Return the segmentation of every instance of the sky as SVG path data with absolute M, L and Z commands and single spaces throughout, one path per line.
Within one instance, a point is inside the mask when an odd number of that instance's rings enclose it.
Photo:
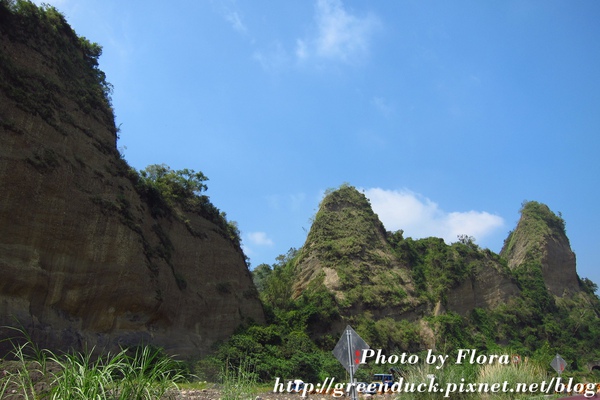
M 191 168 L 209 177 L 207 195 L 239 228 L 251 267 L 276 263 L 276 256 L 303 245 L 325 190 L 347 183 L 364 192 L 388 231 L 404 230 L 404 237 L 442 237 L 449 244 L 463 234 L 473 236 L 479 246 L 499 252 L 509 231 L 515 228 L 523 200 L 538 200 L 563 216 L 580 275 L 600 284 L 598 253 L 600 241 L 599 183 L 600 170 L 600 4 L 597 0 L 561 1 L 357 1 L 328 0 L 250 1 L 190 1 L 44 0 L 58 8 L 77 33 L 104 47 L 99 66 L 114 86 L 112 100 L 121 135 L 117 145 L 130 165 L 138 169 L 164 163 L 175 169 Z

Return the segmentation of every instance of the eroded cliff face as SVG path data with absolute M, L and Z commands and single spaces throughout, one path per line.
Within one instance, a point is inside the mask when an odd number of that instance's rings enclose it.
M 346 316 L 359 315 L 366 311 L 376 320 L 386 318 L 416 320 L 425 316 L 451 311 L 465 316 L 476 308 L 493 308 L 508 301 L 512 297 L 520 293 L 516 281 L 497 256 L 472 244 L 446 245 L 442 239 L 430 238 L 417 241 L 403 238 L 401 232 L 395 233 L 387 232 L 365 196 L 352 187 L 342 185 L 340 189 L 329 193 L 322 202 L 306 241 L 295 260 L 297 277 L 294 287 L 296 297 L 316 281 L 321 280 L 325 288 L 334 293 Z
M 23 325 L 39 345 L 53 349 L 85 348 L 112 349 L 119 345 L 153 344 L 181 357 L 194 357 L 208 352 L 214 342 L 226 338 L 242 323 L 250 321 L 264 322 L 263 311 L 239 244 L 230 238 L 219 224 L 197 213 L 180 210 L 159 212 L 136 188 L 135 176 L 116 150 L 116 132 L 113 114 L 96 80 L 98 71 L 75 35 L 59 16 L 41 12 L 35 17 L 15 15 L 0 4 L 0 181 L 0 325 Z M 13 336 L 14 332 L 2 330 L 2 337 Z
M 515 279 L 513 279 L 503 270 L 498 262 L 490 257 L 485 256 L 481 261 L 481 266 L 474 275 L 464 280 L 447 292 L 445 306 L 440 305 L 436 311 L 446 310 L 455 312 L 461 315 L 467 315 L 476 308 L 489 309 L 493 309 L 500 305 L 505 303 L 515 296 L 519 295 L 520 291 Z
M 507 259 L 510 268 L 515 269 L 528 264 L 538 266 L 541 270 L 544 282 L 550 293 L 560 297 L 580 291 L 579 279 L 576 270 L 576 257 L 571 249 L 570 244 L 565 232 L 564 221 L 553 213 L 546 205 L 533 201 L 524 204 L 521 210 L 521 217 L 516 228 L 506 240 L 500 254 Z
M 294 293 L 296 297 L 316 279 L 322 279 L 326 288 L 334 293 L 340 302 L 348 299 L 349 291 L 359 286 L 371 286 L 380 291 L 379 295 L 385 297 L 400 295 L 405 297 L 401 302 L 407 305 L 413 302 L 412 294 L 413 288 L 409 270 L 392 253 L 386 238 L 386 231 L 378 217 L 372 210 L 370 204 L 364 195 L 351 186 L 345 186 L 328 194 L 323 200 L 304 245 L 299 252 L 299 256 L 296 261 L 297 278 L 294 283 Z M 356 299 L 364 303 L 360 296 Z

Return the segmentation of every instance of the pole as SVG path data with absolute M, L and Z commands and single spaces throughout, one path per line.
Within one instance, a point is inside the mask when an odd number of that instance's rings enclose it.
M 350 329 L 346 329 L 347 344 L 348 350 L 348 354 L 350 378 L 350 390 L 351 400 L 357 400 L 356 391 L 354 384 L 354 371 L 355 363 L 353 362 L 354 358 L 352 356 L 352 347 L 351 334 Z

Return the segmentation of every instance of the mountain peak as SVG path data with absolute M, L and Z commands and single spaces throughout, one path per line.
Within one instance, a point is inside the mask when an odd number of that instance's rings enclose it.
M 321 283 L 334 294 L 343 307 L 365 308 L 382 305 L 396 307 L 397 310 L 404 309 L 412 302 L 412 288 L 410 272 L 395 256 L 386 238 L 387 234 L 383 225 L 372 209 L 369 200 L 353 186 L 345 184 L 336 189 L 328 191 L 322 201 L 316 214 L 305 244 L 301 249 L 296 260 L 296 270 L 298 278 L 293 290 L 297 296 L 313 282 Z
M 347 257 L 369 258 L 370 251 L 385 248 L 385 229 L 378 217 L 372 210 L 369 200 L 353 186 L 345 184 L 339 188 L 327 192 L 315 217 L 305 245 L 313 252 L 318 252 L 325 261 L 337 262 L 340 258 Z
M 576 271 L 576 260 L 565 231 L 565 223 L 561 216 L 553 213 L 547 205 L 534 201 L 523 202 L 521 210 L 521 217 L 515 230 L 511 232 L 505 242 L 500 254 L 507 259 L 509 267 L 514 270 L 526 265 L 535 266 L 541 269 L 545 285 L 553 295 L 562 296 L 567 292 L 579 291 L 579 281 Z

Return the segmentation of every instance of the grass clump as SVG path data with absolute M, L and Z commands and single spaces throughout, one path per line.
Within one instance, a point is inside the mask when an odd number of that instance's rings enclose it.
M 415 399 L 443 399 L 447 398 L 456 399 L 530 399 L 555 398 L 559 396 L 552 391 L 547 394 L 540 391 L 540 383 L 544 381 L 549 382 L 549 377 L 545 368 L 538 363 L 532 362 L 515 363 L 507 364 L 494 363 L 482 365 L 465 364 L 463 365 L 451 364 L 437 370 L 435 365 L 420 364 L 406 369 L 400 395 L 402 399 L 410 400 Z M 420 393 L 416 390 L 418 384 L 428 384 L 433 381 L 437 384 L 437 392 L 427 390 Z
M 39 349 L 26 335 L 26 341 L 22 344 L 13 343 L 13 349 L 9 356 L 15 361 L 4 361 L 0 378 L 0 399 L 49 400 L 140 400 L 161 399 L 171 389 L 177 389 L 177 383 L 187 378 L 182 364 L 165 355 L 161 350 L 148 346 L 142 346 L 136 349 L 123 349 L 115 354 L 109 354 L 103 357 L 96 357 L 93 350 L 84 352 L 70 353 L 59 355 L 44 349 Z
M 540 395 L 540 393 L 529 393 L 523 390 L 523 384 L 529 389 L 531 384 L 538 384 L 543 381 L 547 380 L 548 376 L 545 368 L 535 363 L 527 363 L 511 364 L 505 365 L 496 363 L 482 366 L 479 371 L 478 376 L 477 383 L 484 384 L 491 384 L 497 382 L 508 382 L 508 388 L 514 389 L 516 392 L 510 392 L 486 393 L 482 394 L 482 398 L 507 399 L 520 398 L 530 398 L 531 396 Z M 516 393 L 518 389 L 522 393 Z
M 222 384 L 221 399 L 224 400 L 239 400 L 252 398 L 257 386 L 258 378 L 256 374 L 252 370 L 251 363 L 247 360 L 245 360 L 236 367 L 230 365 L 227 362 L 222 370 L 220 378 Z
M 477 367 L 471 364 L 459 365 L 451 364 L 439 369 L 433 364 L 427 364 L 421 363 L 412 367 L 408 368 L 404 374 L 404 382 L 408 382 L 408 387 L 402 386 L 401 398 L 409 400 L 416 399 L 441 399 L 448 398 L 444 390 L 448 385 L 463 382 L 473 382 L 477 375 Z M 427 388 L 432 380 L 439 385 L 440 392 L 428 391 L 419 393 L 415 388 L 420 384 L 427 384 Z M 470 398 L 467 394 L 461 393 L 452 393 L 449 398 Z

